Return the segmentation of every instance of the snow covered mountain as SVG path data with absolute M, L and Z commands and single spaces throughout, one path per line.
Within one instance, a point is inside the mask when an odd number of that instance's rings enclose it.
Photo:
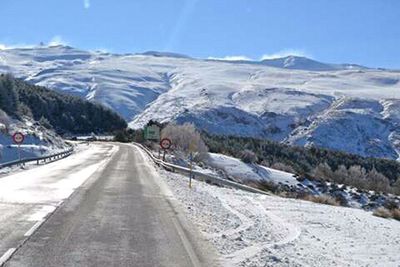
M 266 59 L 261 61 L 262 64 L 273 67 L 292 69 L 308 70 L 313 71 L 329 71 L 335 70 L 358 69 L 367 69 L 366 67 L 354 64 L 334 64 L 322 63 L 305 57 L 293 56 L 287 56 L 287 57 L 272 59 Z
M 400 71 L 371 69 L 356 65 L 346 64 L 341 65 L 321 63 L 307 58 L 293 57 L 255 62 L 233 62 L 195 59 L 174 53 L 150 52 L 139 54 L 116 54 L 84 51 L 65 46 L 54 46 L 19 49 L 0 50 L 0 72 L 11 72 L 27 81 L 103 103 L 120 113 L 134 128 L 143 126 L 148 120 L 192 122 L 201 128 L 217 134 L 230 134 L 268 138 L 290 144 L 313 145 L 342 150 L 362 155 L 398 159 L 400 151 Z

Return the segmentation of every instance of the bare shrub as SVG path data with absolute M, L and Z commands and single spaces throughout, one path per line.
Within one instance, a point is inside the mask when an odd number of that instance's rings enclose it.
M 326 162 L 322 163 L 321 163 L 313 170 L 312 175 L 318 179 L 331 181 L 334 180 L 334 173 L 330 167 Z
M 379 172 L 374 168 L 372 170 L 368 171 L 364 168 L 358 165 L 354 165 L 347 169 L 344 165 L 340 165 L 334 173 L 327 163 L 321 163 L 311 172 L 312 176 L 320 180 L 325 180 L 333 182 L 337 184 L 341 184 L 350 185 L 360 189 L 368 190 L 372 190 L 378 192 L 391 192 L 398 193 L 400 190 L 400 182 L 396 185 L 391 186 L 389 180 L 386 176 Z
M 245 163 L 249 163 L 248 164 L 257 162 L 258 159 L 256 154 L 253 151 L 245 149 L 240 155 L 241 160 Z
M 394 184 L 392 186 L 391 191 L 393 194 L 400 195 L 400 178 L 398 178 Z
M 358 165 L 353 165 L 355 166 L 351 166 L 348 170 L 348 175 L 346 180 L 345 183 L 356 187 L 358 188 L 365 189 L 367 181 L 366 180 L 366 170 L 362 167 Z
M 389 191 L 390 186 L 390 182 L 389 181 L 385 176 L 380 173 L 374 168 L 369 172 L 368 173 L 366 178 L 367 180 L 367 187 L 372 190 L 381 192 L 385 192 Z
M 379 217 L 386 218 L 390 218 L 392 217 L 391 212 L 391 211 L 383 207 L 380 207 L 375 210 L 374 209 L 373 215 Z
M 178 125 L 173 123 L 170 123 L 162 130 L 161 135 L 162 138 L 167 138 L 171 139 L 175 149 L 182 152 L 187 155 L 191 152 L 194 153 L 195 160 L 199 160 L 205 157 L 208 149 L 201 137 L 200 133 L 196 129 L 192 123 L 186 123 L 182 125 Z
M 343 165 L 340 165 L 336 171 L 334 172 L 336 183 L 344 183 L 348 177 L 348 172 L 347 168 Z
M 309 201 L 321 204 L 323 204 L 335 206 L 340 206 L 340 202 L 338 201 L 334 198 L 330 196 L 326 195 L 321 195 L 317 196 L 311 195 L 307 195 L 303 197 L 303 199 Z

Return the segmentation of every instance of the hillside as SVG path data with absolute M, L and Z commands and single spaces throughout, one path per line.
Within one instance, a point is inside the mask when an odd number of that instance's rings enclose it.
M 39 123 L 27 117 L 16 119 L 9 116 L 3 111 L 0 108 L 0 164 L 3 163 L 19 159 L 18 146 L 12 141 L 12 135 L 16 132 L 21 132 L 25 135 L 25 139 L 23 143 L 20 147 L 21 155 L 22 158 L 40 157 L 45 155 L 54 154 L 70 148 L 70 146 L 58 135 L 53 131 L 45 127 Z M 4 169 L 0 169 L 0 174 L 10 171 L 6 168 Z
M 189 121 L 194 123 L 200 128 L 214 134 L 237 135 L 271 139 L 288 144 L 323 147 L 350 152 L 359 155 L 395 159 L 399 158 L 400 144 L 400 132 L 397 127 L 400 122 L 400 71 L 372 69 L 352 64 L 330 64 L 304 58 L 293 57 L 259 62 L 232 62 L 196 59 L 171 53 L 150 52 L 141 54 L 127 54 L 121 55 L 102 52 L 91 52 L 63 46 L 18 49 L 0 50 L 0 72 L 10 72 L 26 81 L 104 104 L 122 115 L 132 128 L 141 127 L 151 119 L 163 122 L 173 120 L 183 123 Z
M 60 133 L 87 133 L 94 132 L 98 133 L 109 132 L 116 130 L 125 128 L 127 123 L 116 113 L 98 104 L 89 102 L 76 97 L 60 93 L 41 87 L 32 85 L 14 78 L 9 75 L 0 75 L 0 109 L 4 110 L 8 115 L 18 118 L 25 116 L 32 118 L 33 120 L 40 121 L 49 128 L 53 128 Z
M 90 133 L 93 132 L 98 133 L 111 132 L 115 130 L 126 128 L 126 123 L 118 114 L 99 104 L 89 102 L 75 96 L 72 96 L 30 84 L 15 78 L 10 75 L 0 74 L 0 163 L 16 160 L 19 158 L 17 147 L 12 140 L 12 135 L 16 132 L 22 132 L 25 136 L 24 142 L 21 146 L 21 154 L 22 158 L 42 156 L 59 152 L 71 147 L 55 132 L 61 133 L 74 134 Z

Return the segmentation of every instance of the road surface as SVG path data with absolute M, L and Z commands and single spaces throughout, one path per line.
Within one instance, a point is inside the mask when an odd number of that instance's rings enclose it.
M 174 204 L 174 200 L 141 150 L 131 145 L 104 144 L 92 144 L 88 149 L 63 160 L 13 175 L 0 178 L 0 258 L 0 264 L 5 261 L 5 266 L 183 266 L 194 266 L 215 265 L 213 250 L 201 240 L 196 232 L 182 217 L 179 207 Z

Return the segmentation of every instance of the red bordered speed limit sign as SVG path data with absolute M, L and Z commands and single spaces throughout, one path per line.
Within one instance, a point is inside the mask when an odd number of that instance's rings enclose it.
M 24 140 L 25 136 L 20 132 L 17 132 L 13 134 L 12 138 L 14 142 L 14 143 L 18 144 L 22 144 Z
M 172 141 L 171 140 L 167 138 L 163 138 L 160 142 L 160 146 L 162 149 L 166 149 L 165 150 L 170 148 L 172 144 Z

